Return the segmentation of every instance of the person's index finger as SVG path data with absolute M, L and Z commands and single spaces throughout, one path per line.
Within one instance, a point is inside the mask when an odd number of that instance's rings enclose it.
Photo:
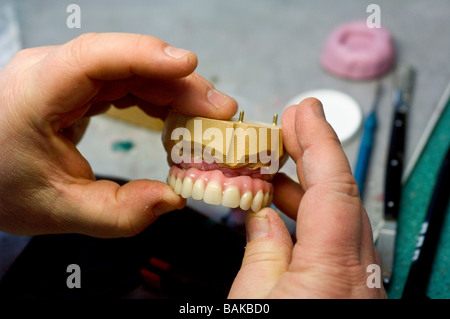
M 97 34 L 89 33 L 80 36 L 62 46 L 61 49 L 61 54 L 66 56 L 68 64 L 79 68 L 87 76 L 95 80 L 107 80 L 128 78 L 133 75 L 145 77 L 172 78 L 180 78 L 190 74 L 194 71 L 197 65 L 197 57 L 193 52 L 174 47 L 159 39 L 148 35 L 119 33 L 111 33 Z
M 283 143 L 286 150 L 289 155 L 293 160 L 296 164 L 301 158 L 302 154 L 302 150 L 299 145 L 297 139 L 295 128 L 295 116 L 298 105 L 292 105 L 284 111 L 282 115 L 281 120 L 283 139 Z
M 72 114 L 63 121 L 67 125 L 87 111 L 89 106 L 106 82 L 130 82 L 126 86 L 132 94 L 136 89 L 130 87 L 134 78 L 147 79 L 151 82 L 158 84 L 154 87 L 142 87 L 138 96 L 148 102 L 157 104 L 165 94 L 175 107 L 200 116 L 227 119 L 233 115 L 237 106 L 234 100 L 220 93 L 207 83 L 197 80 L 193 73 L 197 65 L 197 57 L 193 52 L 173 47 L 161 40 L 147 35 L 116 33 L 106 34 L 85 34 L 63 45 L 56 47 L 34 66 L 27 83 L 30 88 L 27 92 L 39 92 L 38 96 L 28 96 L 38 107 L 32 111 L 34 119 L 41 121 L 59 122 L 63 114 Z M 163 86 L 164 90 L 155 90 Z M 57 123 L 51 127 L 58 127 Z M 112 83 L 111 88 L 116 87 Z
M 95 34 L 90 33 L 80 36 L 58 47 L 47 55 L 41 62 L 35 65 L 35 77 L 31 78 L 29 84 L 32 88 L 30 92 L 40 92 L 38 104 L 58 106 L 59 109 L 49 109 L 39 110 L 41 115 L 45 115 L 49 111 L 53 113 L 63 113 L 71 110 L 74 106 L 87 103 L 97 92 L 104 81 L 130 78 L 135 75 L 151 78 L 181 78 L 190 74 L 195 70 L 197 63 L 196 55 L 189 51 L 183 56 L 176 58 L 172 57 L 166 52 L 169 45 L 161 40 L 147 35 L 115 33 Z

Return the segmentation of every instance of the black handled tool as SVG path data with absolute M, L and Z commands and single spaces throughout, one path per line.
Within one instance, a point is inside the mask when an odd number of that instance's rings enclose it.
M 396 73 L 395 82 L 394 101 L 394 116 L 392 126 L 391 136 L 387 161 L 385 180 L 384 209 L 384 223 L 380 231 L 376 244 L 380 257 L 383 270 L 383 280 L 386 285 L 389 283 L 392 272 L 394 257 L 395 242 L 397 230 L 397 220 L 401 198 L 403 166 L 406 132 L 406 126 L 407 114 L 409 110 L 411 101 L 415 74 L 414 69 L 410 66 L 401 66 Z
M 434 257 L 439 240 L 441 228 L 444 221 L 449 199 L 450 191 L 450 148 L 448 148 L 446 155 L 440 169 L 431 200 L 429 204 L 425 220 L 422 225 L 414 253 L 411 266 L 403 292 L 402 299 L 421 299 L 426 297 L 426 291 L 433 262 Z

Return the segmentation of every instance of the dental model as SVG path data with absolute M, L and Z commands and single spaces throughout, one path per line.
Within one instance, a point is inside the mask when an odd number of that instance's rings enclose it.
M 163 145 L 168 155 L 168 161 L 170 168 L 167 183 L 176 193 L 184 198 L 191 197 L 196 200 L 203 200 L 205 203 L 258 212 L 263 207 L 271 206 L 273 194 L 273 188 L 271 181 L 276 172 L 280 169 L 288 158 L 283 146 L 281 127 L 277 125 L 276 113 L 272 124 L 267 123 L 244 121 L 244 111 L 240 112 L 239 119 L 233 119 L 229 121 L 197 117 L 187 117 L 171 110 L 166 118 L 162 136 Z

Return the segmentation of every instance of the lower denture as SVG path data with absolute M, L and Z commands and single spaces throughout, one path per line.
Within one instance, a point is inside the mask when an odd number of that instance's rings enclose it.
M 168 185 L 179 195 L 185 198 L 191 197 L 196 200 L 202 200 L 208 204 L 219 205 L 234 208 L 239 207 L 244 210 L 259 211 L 262 207 L 270 206 L 272 198 L 273 188 L 270 183 L 261 179 L 244 176 L 227 177 L 219 170 L 210 170 L 204 171 L 193 167 L 186 169 L 173 165 L 170 169 L 169 175 L 167 181 Z

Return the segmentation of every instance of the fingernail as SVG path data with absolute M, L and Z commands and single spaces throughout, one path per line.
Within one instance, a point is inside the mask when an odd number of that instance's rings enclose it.
M 214 89 L 210 89 L 207 94 L 207 98 L 210 103 L 214 105 L 217 109 L 221 108 L 222 106 L 228 102 L 228 97 Z
M 169 45 L 164 48 L 165 53 L 171 57 L 178 59 L 188 54 L 190 52 L 187 50 L 182 49 Z
M 168 212 L 175 210 L 176 208 L 169 204 L 165 202 L 160 202 L 153 207 L 153 214 L 156 216 L 160 216 Z
M 260 214 L 262 213 L 259 213 L 249 212 L 248 214 L 254 214 L 254 216 L 252 216 L 248 217 L 246 227 L 247 242 L 249 242 L 255 239 L 260 238 L 265 236 L 269 234 L 270 228 L 269 222 L 266 213 Z
M 321 102 L 317 101 L 319 102 L 316 102 L 313 106 L 315 112 L 317 116 L 319 116 L 321 118 L 325 119 L 325 115 L 323 107 Z

